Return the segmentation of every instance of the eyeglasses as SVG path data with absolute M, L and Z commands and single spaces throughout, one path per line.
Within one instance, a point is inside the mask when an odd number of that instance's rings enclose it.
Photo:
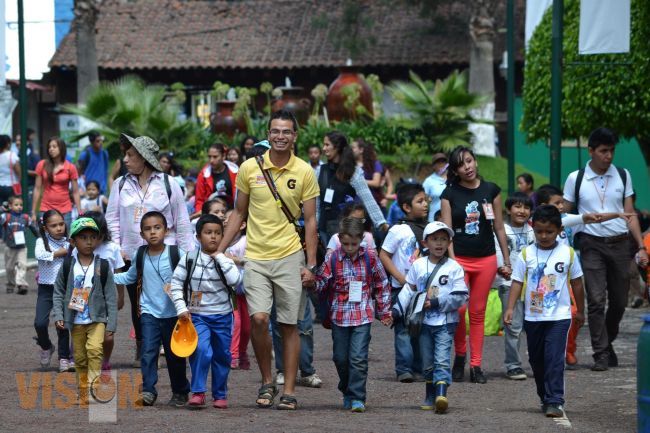
M 272 129 L 270 130 L 269 131 L 269 135 L 272 136 L 277 136 L 281 135 L 285 137 L 290 137 L 294 135 L 295 131 L 287 129 L 281 130 L 276 129 Z

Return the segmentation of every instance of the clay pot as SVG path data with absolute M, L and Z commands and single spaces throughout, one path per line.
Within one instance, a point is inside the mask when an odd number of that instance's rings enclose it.
M 344 104 L 346 99 L 341 88 L 351 84 L 358 84 L 360 87 L 360 94 L 358 102 L 365 107 L 368 112 L 372 116 L 373 110 L 372 91 L 367 83 L 358 72 L 357 68 L 350 66 L 340 67 L 340 73 L 334 82 L 329 86 L 326 102 L 327 113 L 329 120 L 338 121 L 352 119 L 356 119 L 360 116 L 353 110 L 347 110 Z
M 213 133 L 218 134 L 220 133 L 225 134 L 232 139 L 237 132 L 247 132 L 246 125 L 244 118 L 236 119 L 233 115 L 234 105 L 235 107 L 235 101 L 227 101 L 217 101 L 217 111 L 210 114 L 210 121 Z
M 303 87 L 281 87 L 282 92 L 282 98 L 274 100 L 271 107 L 273 112 L 282 109 L 292 112 L 300 125 L 306 124 L 309 118 L 312 104 L 310 99 L 303 97 Z

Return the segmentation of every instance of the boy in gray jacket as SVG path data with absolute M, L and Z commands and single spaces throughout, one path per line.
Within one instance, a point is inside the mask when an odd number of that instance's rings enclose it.
M 100 375 L 103 356 L 104 334 L 111 335 L 115 332 L 117 323 L 117 302 L 116 289 L 112 272 L 107 261 L 94 255 L 94 250 L 100 244 L 99 228 L 93 219 L 81 217 L 71 224 L 71 244 L 77 248 L 77 258 L 66 257 L 55 282 L 53 297 L 53 309 L 55 325 L 59 329 L 71 330 L 79 391 L 79 404 L 87 404 L 89 384 L 93 385 L 96 378 Z

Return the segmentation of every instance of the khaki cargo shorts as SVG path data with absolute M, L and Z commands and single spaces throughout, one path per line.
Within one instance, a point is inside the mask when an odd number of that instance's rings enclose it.
M 297 324 L 298 319 L 302 319 L 305 309 L 306 297 L 302 287 L 300 271 L 305 265 L 304 252 L 300 250 L 284 258 L 273 260 L 255 260 L 247 259 L 245 263 L 244 282 L 249 315 L 257 313 L 265 313 L 270 315 L 274 300 L 276 306 L 277 322 L 285 324 Z

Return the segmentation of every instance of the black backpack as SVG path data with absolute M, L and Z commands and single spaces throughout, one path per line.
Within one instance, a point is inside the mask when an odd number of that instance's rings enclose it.
M 171 185 L 169 179 L 169 175 L 165 173 L 163 173 L 165 187 L 169 201 L 171 198 L 172 193 L 171 189 Z M 121 177 L 118 187 L 118 196 L 122 190 L 127 179 L 126 175 L 125 175 Z
M 142 279 L 144 264 L 144 257 L 148 247 L 146 244 L 138 248 L 136 255 L 135 263 L 137 274 L 136 291 L 136 295 L 135 299 L 138 316 L 140 313 L 140 301 L 139 301 L 142 291 Z M 180 260 L 180 255 L 178 245 L 168 245 L 169 249 L 169 255 L 170 265 L 173 272 Z
M 105 288 L 109 270 L 109 264 L 107 260 L 100 258 L 100 280 L 103 291 Z M 64 259 L 62 266 L 65 284 L 67 285 L 68 280 L 70 271 L 72 264 L 72 255 L 67 255 Z

